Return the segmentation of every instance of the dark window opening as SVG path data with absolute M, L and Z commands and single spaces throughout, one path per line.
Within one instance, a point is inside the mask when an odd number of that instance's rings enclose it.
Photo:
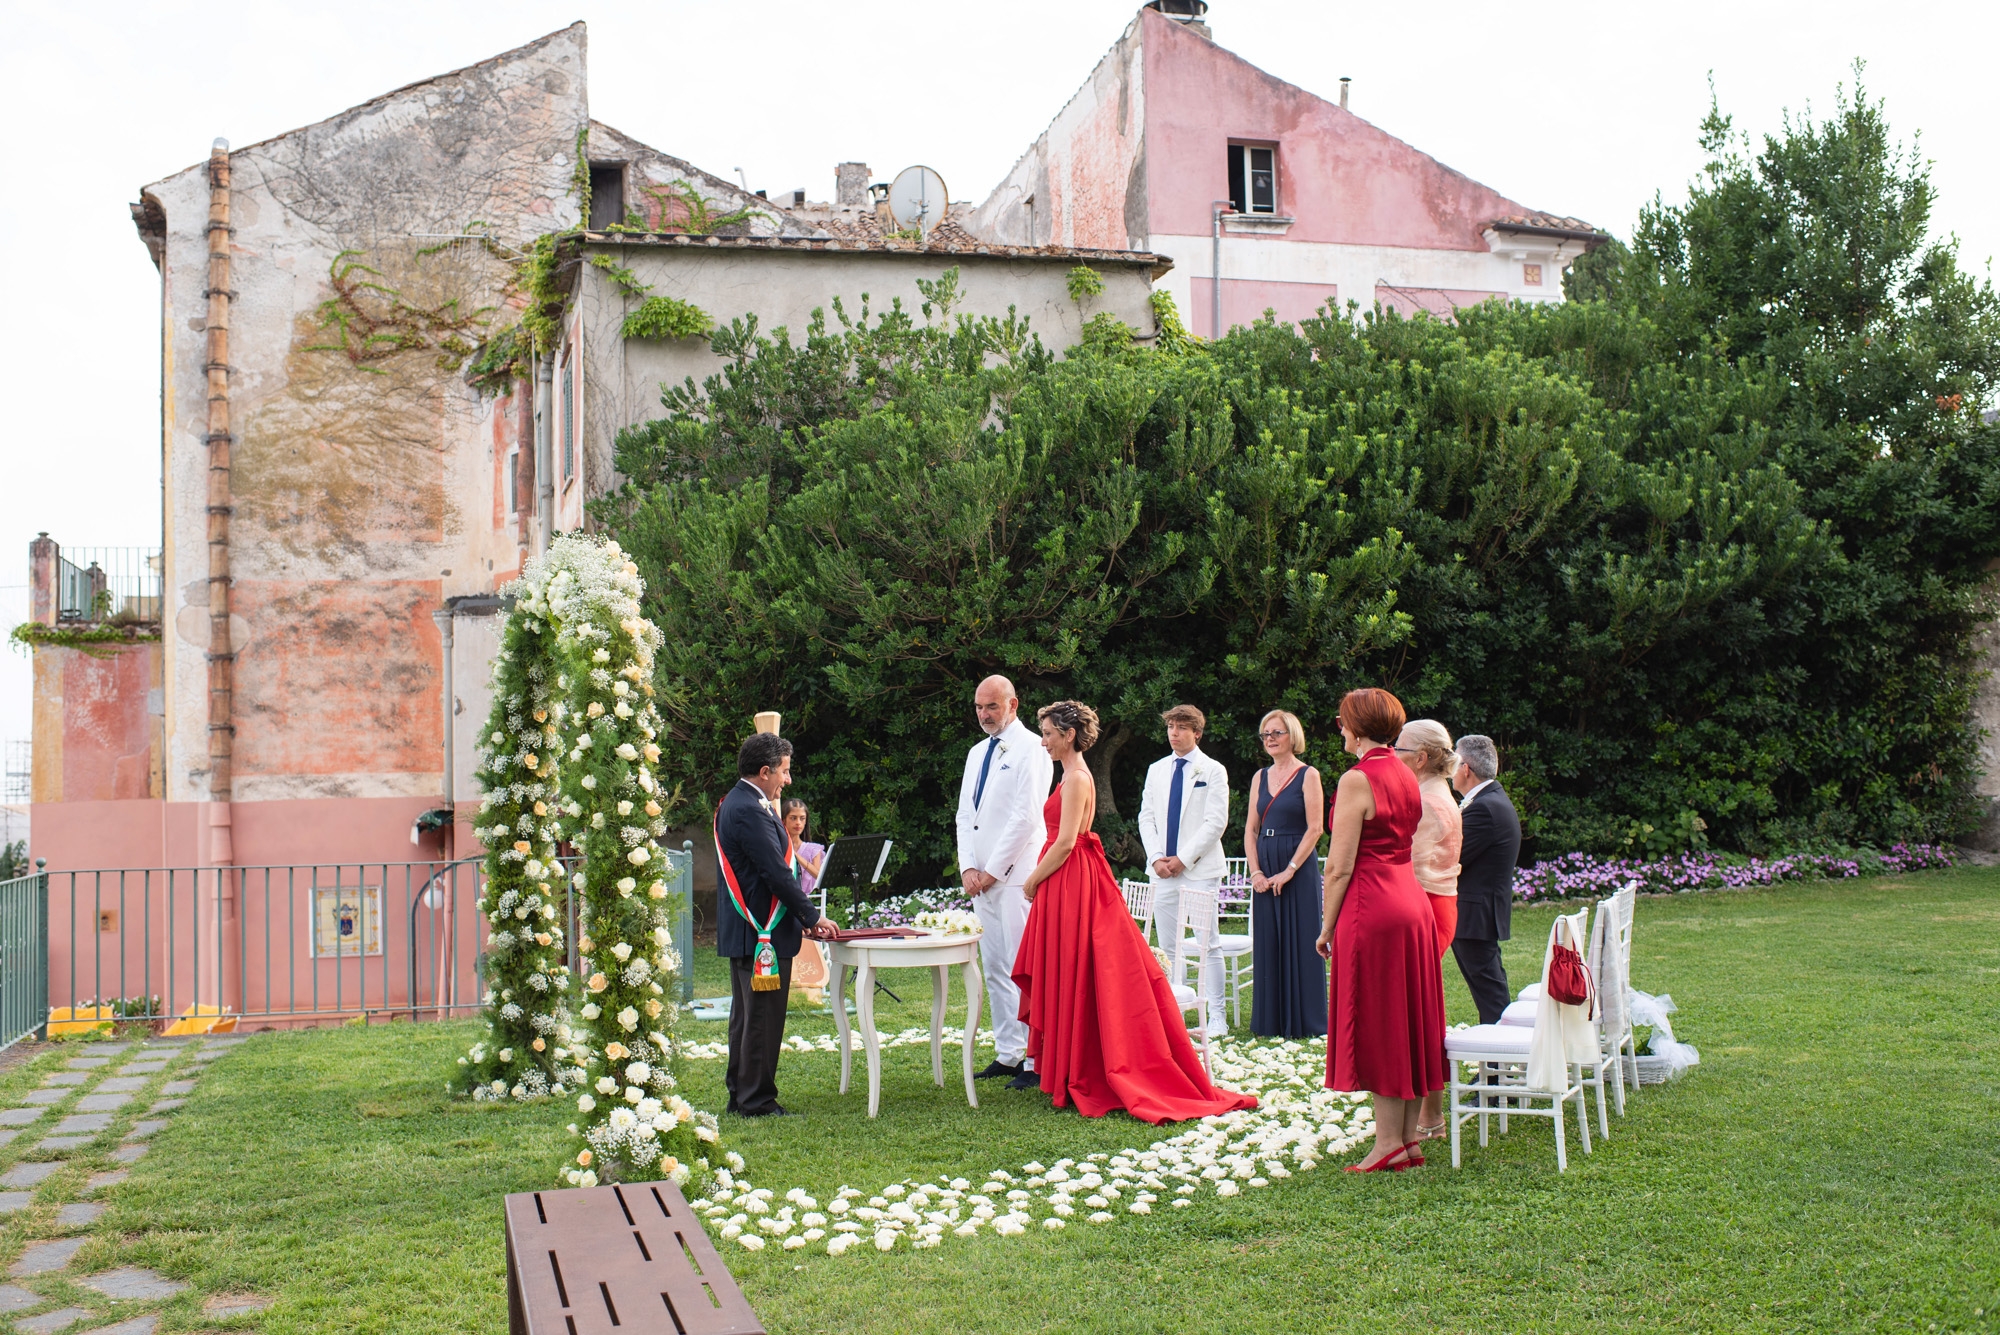
M 625 217 L 624 180 L 624 165 L 616 163 L 603 164 L 593 163 L 590 168 L 590 182 L 591 194 L 588 226 L 591 231 L 603 231 L 609 226 L 622 223 Z
M 1276 214 L 1275 167 L 1275 148 L 1233 144 L 1228 148 L 1229 196 L 1232 209 L 1239 213 Z

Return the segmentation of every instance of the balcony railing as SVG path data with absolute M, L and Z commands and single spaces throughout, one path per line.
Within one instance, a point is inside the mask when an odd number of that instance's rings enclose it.
M 60 623 L 138 622 L 157 623 L 161 619 L 163 603 L 162 555 L 158 549 L 134 547 L 61 548 L 56 575 L 56 617 Z

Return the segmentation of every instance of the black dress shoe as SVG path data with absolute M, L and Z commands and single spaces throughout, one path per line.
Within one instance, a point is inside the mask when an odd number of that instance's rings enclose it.
M 1022 1065 L 1007 1065 L 995 1058 L 986 1068 L 975 1075 L 974 1079 L 982 1079 L 1006 1077 L 1011 1079 L 1022 1074 L 1024 1069 Z
M 1006 1087 L 1013 1090 L 1019 1090 L 1040 1089 L 1039 1076 L 1036 1072 L 1023 1070 L 1010 1081 Z
M 767 1117 L 800 1117 L 804 1115 L 794 1112 L 774 1103 L 769 1107 L 759 1111 L 739 1110 L 739 1116 L 758 1118 Z

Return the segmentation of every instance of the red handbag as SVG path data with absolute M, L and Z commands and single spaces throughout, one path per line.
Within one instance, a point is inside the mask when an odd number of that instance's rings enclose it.
M 1561 1005 L 1588 1005 L 1593 999 L 1595 990 L 1589 969 L 1575 946 L 1563 944 L 1559 937 L 1552 949 L 1546 988 L 1548 995 Z

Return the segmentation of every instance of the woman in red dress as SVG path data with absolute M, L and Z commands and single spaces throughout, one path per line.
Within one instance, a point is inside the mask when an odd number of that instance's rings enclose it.
M 1095 810 L 1094 782 L 1082 755 L 1098 736 L 1098 718 L 1088 706 L 1065 700 L 1038 711 L 1044 746 L 1058 767 L 1060 782 L 1043 809 L 1049 841 L 1023 888 L 1032 905 L 1011 976 L 1020 990 L 1020 1017 L 1029 1027 L 1028 1056 L 1057 1109 L 1073 1104 L 1083 1116 L 1098 1117 L 1119 1108 L 1152 1125 L 1256 1107 L 1256 1098 L 1217 1089 L 1207 1078 L 1165 975 L 1128 912 L 1097 835 L 1088 832 Z
M 1350 1171 L 1400 1170 L 1424 1163 L 1417 1151 L 1419 1110 L 1424 1097 L 1448 1083 L 1444 1052 L 1445 1021 L 1435 919 L 1412 870 L 1412 838 L 1422 814 L 1422 798 L 1416 781 L 1391 749 L 1406 720 L 1401 702 L 1387 691 L 1370 688 L 1347 693 L 1340 705 L 1339 722 L 1347 750 L 1361 759 L 1340 778 L 1329 822 L 1331 840 L 1324 885 L 1324 925 L 1316 946 L 1330 964 L 1327 1088 L 1372 1093 L 1376 1128 L 1374 1149 Z

